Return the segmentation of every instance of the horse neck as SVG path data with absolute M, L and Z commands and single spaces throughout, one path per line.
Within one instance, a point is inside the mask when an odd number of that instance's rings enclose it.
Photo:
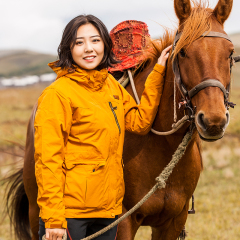
M 169 59 L 166 67 L 166 71 L 164 87 L 161 99 L 156 117 L 153 126 L 154 129 L 159 131 L 164 132 L 168 131 L 172 129 L 172 125 L 174 122 L 174 74 L 172 68 L 171 60 Z M 178 143 L 182 141 L 182 139 L 186 132 L 189 125 L 185 124 L 184 126 L 175 133 L 167 136 L 166 137 L 168 141 L 173 141 Z M 179 110 L 177 106 L 177 121 L 181 119 L 184 115 L 184 110 L 182 109 Z M 181 99 L 181 95 L 176 85 L 176 104 L 178 105 Z
M 174 74 L 172 68 L 171 60 L 169 59 L 167 63 L 166 70 L 164 88 L 162 94 L 161 100 L 159 106 L 158 111 L 153 124 L 153 129 L 158 130 L 156 131 L 164 132 L 168 131 L 172 129 L 172 125 L 174 122 Z M 135 84 L 137 92 L 138 92 L 138 96 L 141 96 L 144 90 L 144 85 L 147 77 L 150 73 L 155 65 L 156 61 L 153 61 L 145 70 L 134 79 Z M 179 141 L 173 141 L 176 142 L 181 142 L 183 137 L 185 134 L 189 125 L 185 124 L 177 133 L 165 137 L 170 141 L 174 140 L 179 139 Z M 180 120 L 184 115 L 183 109 L 177 109 L 177 120 Z M 125 89 L 131 94 L 133 98 L 135 98 L 130 83 Z M 181 99 L 179 90 L 176 88 L 176 103 L 180 102 Z

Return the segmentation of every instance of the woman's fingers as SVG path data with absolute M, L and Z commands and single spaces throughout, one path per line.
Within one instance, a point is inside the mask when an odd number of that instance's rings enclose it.
M 51 239 L 49 237 L 49 233 L 46 229 L 46 240 L 47 240 Z
M 50 228 L 46 229 L 46 240 L 62 240 L 63 235 L 66 233 L 66 229 L 48 229 Z
M 172 46 L 171 44 L 170 46 L 169 46 L 162 51 L 161 55 L 158 60 L 158 64 L 162 65 L 163 66 L 167 65 L 166 64 L 166 62 L 169 56 L 169 51 L 171 50 Z
M 169 52 L 172 47 L 172 45 L 169 46 L 162 51 L 163 52 L 166 54 L 168 52 L 168 50 Z

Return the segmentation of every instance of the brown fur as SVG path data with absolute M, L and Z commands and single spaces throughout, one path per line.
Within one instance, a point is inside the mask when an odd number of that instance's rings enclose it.
M 189 16 L 191 12 L 191 5 L 190 0 L 182 0 L 181 2 L 179 1 L 174 1 L 174 6 L 175 12 L 180 22 L 180 24 L 186 20 Z
M 220 0 L 217 5 L 213 12 L 214 12 L 214 13 L 216 17 L 219 22 L 219 23 L 224 24 L 224 23 L 229 16 L 230 15 L 233 4 L 233 0 Z
M 213 11 L 206 7 L 208 3 L 200 1 L 201 2 L 194 2 L 193 0 L 194 7 L 189 14 L 189 16 L 182 25 L 179 26 L 179 33 L 181 30 L 182 35 L 178 42 L 174 52 L 172 60 L 175 58 L 182 48 L 186 48 L 191 45 L 193 41 L 200 38 L 201 35 L 206 31 L 210 31 L 211 27 L 211 20 L 210 16 L 211 16 Z M 156 39 L 149 39 L 149 48 L 143 51 L 144 56 L 145 54 L 145 61 L 137 67 L 140 68 L 145 65 L 146 62 L 151 62 L 155 61 L 160 55 L 163 49 L 172 44 L 175 36 L 171 30 L 166 29 L 162 38 Z M 189 2 L 190 5 L 190 1 L 188 0 Z
M 179 33 L 181 30 L 182 34 L 182 35 L 177 44 L 175 50 L 173 54 L 173 59 L 175 58 L 182 48 L 188 49 L 187 48 L 197 39 L 199 39 L 202 34 L 206 31 L 210 31 L 211 27 L 211 22 L 210 18 L 211 14 L 212 11 L 204 6 L 205 5 L 195 3 L 195 7 L 193 8 L 191 13 L 189 17 L 179 28 Z

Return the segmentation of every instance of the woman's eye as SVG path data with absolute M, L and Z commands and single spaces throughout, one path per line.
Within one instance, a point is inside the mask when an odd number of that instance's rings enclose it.
M 184 49 L 181 49 L 180 52 L 180 56 L 184 58 L 185 56 L 186 58 L 186 54 Z
M 100 39 L 93 39 L 93 42 L 100 42 Z
M 77 43 L 76 41 L 76 45 L 80 45 L 84 43 L 82 41 L 78 41 Z

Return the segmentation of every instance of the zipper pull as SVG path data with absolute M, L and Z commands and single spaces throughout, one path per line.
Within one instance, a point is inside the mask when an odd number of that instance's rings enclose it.
M 111 109 L 115 119 L 115 121 L 119 130 L 119 136 L 121 134 L 121 130 L 120 125 L 118 121 L 117 116 L 114 110 L 114 108 L 117 109 L 117 107 L 113 107 L 111 102 L 109 102 L 109 105 Z

